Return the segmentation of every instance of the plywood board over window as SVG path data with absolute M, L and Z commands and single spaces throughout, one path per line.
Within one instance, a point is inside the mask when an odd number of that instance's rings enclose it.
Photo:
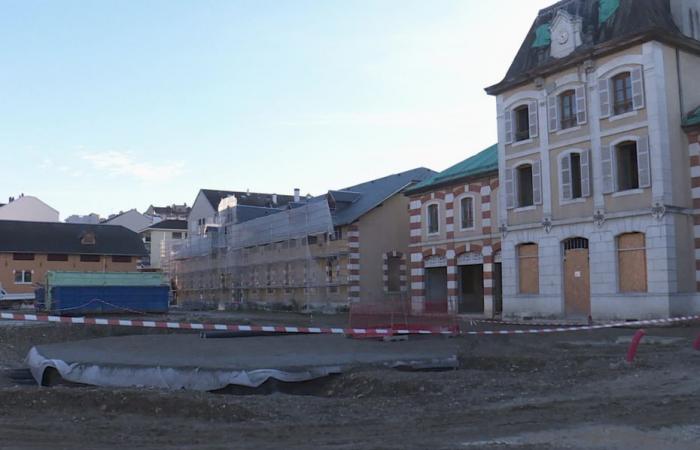
M 519 287 L 519 294 L 539 294 L 539 268 L 538 245 L 533 243 L 523 244 L 518 246 Z
M 628 233 L 618 236 L 618 259 L 620 292 L 647 292 L 647 270 L 646 259 L 645 236 L 643 233 Z

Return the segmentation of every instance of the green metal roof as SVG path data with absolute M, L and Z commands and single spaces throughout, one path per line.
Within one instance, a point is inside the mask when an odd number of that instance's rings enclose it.
M 683 122 L 683 126 L 689 126 L 700 125 L 700 107 L 698 107 L 685 118 Z
M 411 187 L 405 193 L 410 194 L 427 190 L 430 188 L 446 184 L 452 181 L 473 177 L 498 170 L 498 145 L 495 144 L 490 147 L 467 159 Z

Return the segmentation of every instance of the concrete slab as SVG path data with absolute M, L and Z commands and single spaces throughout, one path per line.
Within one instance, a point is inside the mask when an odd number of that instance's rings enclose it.
M 63 379 L 78 383 L 106 386 L 142 386 L 175 389 L 216 390 L 231 384 L 253 387 L 259 386 L 270 378 L 287 382 L 305 381 L 354 368 L 368 366 L 434 368 L 457 367 L 457 345 L 455 341 L 442 338 L 412 338 L 404 342 L 383 342 L 349 339 L 341 336 L 323 335 L 279 336 L 221 339 L 202 339 L 193 334 L 173 335 L 140 335 L 113 337 L 36 346 L 30 351 L 27 360 L 35 379 L 41 384 L 48 368 L 55 369 Z

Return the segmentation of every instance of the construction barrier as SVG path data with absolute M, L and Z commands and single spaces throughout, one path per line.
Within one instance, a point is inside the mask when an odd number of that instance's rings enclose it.
M 295 334 L 327 334 L 380 336 L 403 335 L 456 335 L 477 336 L 502 335 L 544 334 L 627 327 L 649 326 L 694 321 L 700 319 L 700 315 L 678 317 L 662 319 L 654 319 L 629 322 L 616 322 L 597 325 L 515 330 L 492 330 L 468 331 L 440 328 L 349 328 L 315 327 L 272 325 L 246 325 L 160 321 L 83 317 L 71 317 L 35 314 L 7 313 L 0 313 L 0 319 L 7 320 L 92 325 L 193 330 L 212 330 L 242 332 L 269 332 Z

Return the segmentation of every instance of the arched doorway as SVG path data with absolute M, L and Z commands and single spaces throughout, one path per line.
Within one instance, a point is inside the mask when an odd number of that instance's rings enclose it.
M 588 240 L 580 237 L 573 237 L 562 242 L 564 252 L 563 269 L 565 304 L 565 313 L 567 317 L 580 318 L 585 318 L 589 317 L 591 313 L 590 300 L 590 280 Z

